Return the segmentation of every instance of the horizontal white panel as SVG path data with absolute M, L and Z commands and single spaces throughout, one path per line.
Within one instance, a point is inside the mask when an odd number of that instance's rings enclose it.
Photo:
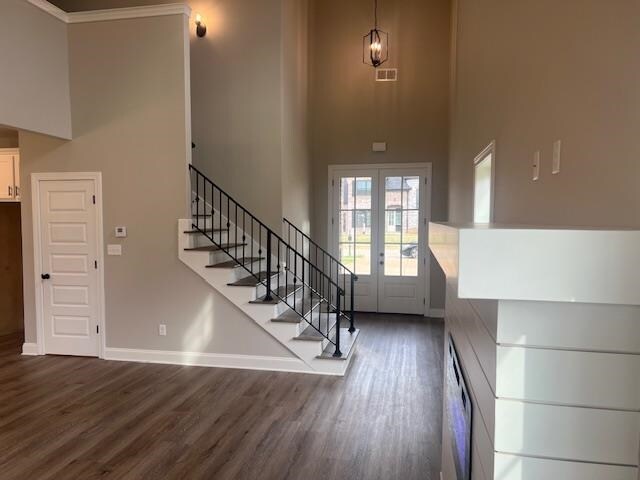
M 640 414 L 636 412 L 629 412 L 536 404 L 510 400 L 498 399 L 496 403 L 496 421 L 495 450 L 500 452 L 577 461 L 637 466 L 639 448 Z
M 416 290 L 415 285 L 389 284 L 386 284 L 384 288 L 386 296 L 390 297 L 399 298 L 406 298 L 415 299 L 416 295 Z
M 75 286 L 53 285 L 51 288 L 52 293 L 51 294 L 52 302 L 53 306 L 88 306 L 89 302 L 89 287 L 85 286 Z
M 52 320 L 53 330 L 53 336 L 60 336 L 89 337 L 89 330 L 90 318 L 83 316 L 54 316 Z
M 473 351 L 466 335 L 455 318 L 447 318 L 446 324 L 454 339 L 465 380 L 472 396 L 472 414 L 474 421 L 474 428 L 472 434 L 481 446 L 488 445 L 493 452 L 493 437 L 495 426 L 495 403 L 496 399 L 489 383 L 483 373 L 479 363 Z M 476 428 L 476 421 L 480 424 L 482 428 Z M 480 436 L 486 437 L 487 441 L 481 440 Z
M 457 277 L 460 298 L 523 300 L 633 305 L 640 305 L 640 242 L 640 231 L 630 230 L 562 229 L 490 225 L 460 225 L 431 223 L 430 228 L 429 245 L 447 275 Z
M 88 240 L 87 235 L 87 225 L 84 223 L 49 223 L 49 241 L 53 244 L 86 244 Z
M 88 259 L 86 255 L 58 254 L 53 254 L 49 257 L 51 258 L 51 266 L 50 273 L 54 274 L 75 273 L 88 273 Z
M 638 480 L 638 469 L 634 467 L 629 467 L 572 462 L 517 456 L 499 453 L 495 456 L 495 480 L 541 480 L 545 479 L 556 480 Z
M 49 191 L 48 205 L 50 212 L 77 212 L 86 210 L 86 191 Z
M 474 352 L 478 359 L 484 373 L 490 384 L 493 391 L 495 391 L 496 381 L 496 356 L 497 346 L 494 340 L 489 333 L 484 324 L 469 301 L 466 299 L 457 299 L 456 306 L 458 319 L 461 325 L 468 337 Z
M 548 403 L 555 403 L 617 409 L 640 410 L 640 355 L 612 354 L 500 346 L 498 350 L 496 396 Z
M 527 302 L 519 301 L 501 301 L 499 309 L 498 343 L 577 349 L 580 350 L 640 353 L 640 307 L 634 306 L 588 304 L 578 303 Z
M 494 341 L 497 337 L 498 313 L 498 301 L 494 300 L 479 300 L 471 299 L 470 304 L 482 322 Z

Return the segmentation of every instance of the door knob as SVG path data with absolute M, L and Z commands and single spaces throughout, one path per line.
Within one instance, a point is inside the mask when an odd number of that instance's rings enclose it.
M 46 273 L 47 274 L 42 274 L 41 277 L 43 280 L 46 280 L 50 279 L 50 274 Z
M 379 263 L 380 265 L 384 265 L 384 261 L 380 261 Z

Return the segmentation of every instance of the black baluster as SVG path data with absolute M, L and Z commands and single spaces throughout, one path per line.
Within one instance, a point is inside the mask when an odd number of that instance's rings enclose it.
M 272 240 L 271 239 L 271 235 L 269 231 L 267 231 L 267 257 L 266 261 L 267 265 L 266 276 L 267 274 L 266 284 L 267 292 L 265 297 L 265 301 L 272 301 L 271 290 L 271 244 Z
M 341 357 L 342 353 L 340 349 L 340 330 L 341 314 L 340 309 L 341 311 L 340 304 L 340 293 L 341 292 L 337 291 L 336 307 L 337 311 L 336 318 L 336 323 L 335 330 L 336 328 L 335 343 L 335 351 L 333 355 L 335 357 Z M 335 287 L 338 289 L 339 291 L 339 287 Z
M 355 330 L 354 322 L 355 324 L 354 313 L 354 302 L 355 280 L 355 275 L 351 273 L 350 278 L 351 287 L 350 298 L 350 325 L 349 332 L 354 334 Z

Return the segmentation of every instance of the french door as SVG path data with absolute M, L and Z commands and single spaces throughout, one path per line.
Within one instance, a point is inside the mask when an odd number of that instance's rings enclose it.
M 359 277 L 355 288 L 355 309 L 361 311 L 394 313 L 427 314 L 428 292 L 427 229 L 430 206 L 429 178 L 430 169 L 428 164 L 397 166 L 332 167 L 331 174 L 330 202 L 332 213 L 329 226 L 331 247 L 339 260 Z

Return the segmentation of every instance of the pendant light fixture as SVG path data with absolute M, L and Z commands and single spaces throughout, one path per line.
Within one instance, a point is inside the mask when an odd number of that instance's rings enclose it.
M 378 0 L 374 0 L 374 28 L 367 34 L 363 38 L 363 63 L 377 68 L 388 60 L 388 33 L 383 31 L 378 28 L 378 17 L 377 13 L 378 5 Z

